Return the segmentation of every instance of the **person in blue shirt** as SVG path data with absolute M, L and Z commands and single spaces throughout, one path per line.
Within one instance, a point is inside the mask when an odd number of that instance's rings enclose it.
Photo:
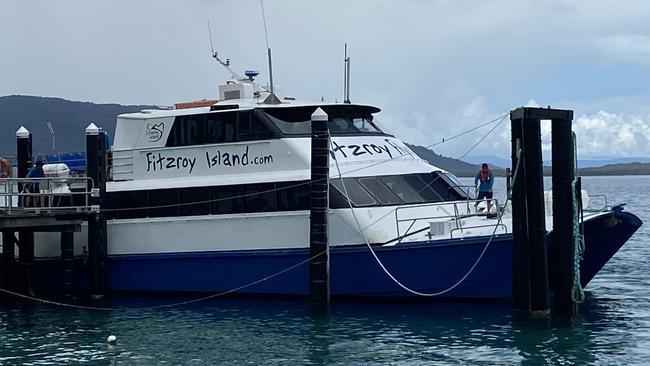
M 494 181 L 493 174 L 489 168 L 487 163 L 483 163 L 481 169 L 475 177 L 474 182 L 475 187 L 480 181 L 478 189 L 478 194 L 477 199 L 487 199 L 487 212 L 490 212 L 491 209 L 493 193 L 492 189 Z M 479 204 L 477 202 L 475 206 Z
M 43 166 L 44 164 L 42 161 L 38 160 L 32 168 L 28 171 L 27 178 L 43 178 L 44 176 Z M 25 185 L 26 190 L 31 193 L 40 193 L 39 183 L 38 179 L 30 182 Z M 30 196 L 27 196 L 25 202 L 25 206 L 29 208 L 31 201 Z M 34 200 L 34 206 L 38 206 L 39 202 L 39 197 L 35 195 Z

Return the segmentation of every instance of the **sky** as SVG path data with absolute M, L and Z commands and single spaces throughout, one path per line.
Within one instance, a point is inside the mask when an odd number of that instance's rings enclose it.
M 351 101 L 380 106 L 379 120 L 400 138 L 413 144 L 431 145 L 525 105 L 574 109 L 579 158 L 649 157 L 650 149 L 650 2 L 643 0 L 610 1 L 590 0 L 505 0 L 483 1 L 457 0 L 264 0 L 268 38 L 273 54 L 274 82 L 283 94 L 306 100 L 341 101 L 343 94 L 343 48 L 347 41 L 351 63 Z M 264 28 L 260 0 L 169 0 L 61 1 L 9 0 L 0 4 L 0 95 L 36 95 L 103 103 L 171 105 L 175 102 L 218 97 L 218 86 L 230 77 L 211 57 L 207 22 L 211 24 L 214 46 L 221 58 L 229 58 L 235 70 L 258 69 L 263 85 L 268 79 Z M 469 154 L 509 157 L 509 120 L 505 120 Z M 434 151 L 450 157 L 460 157 L 489 131 L 490 125 L 475 132 L 435 146 Z M 550 129 L 548 124 L 543 125 L 544 151 L 550 150 Z

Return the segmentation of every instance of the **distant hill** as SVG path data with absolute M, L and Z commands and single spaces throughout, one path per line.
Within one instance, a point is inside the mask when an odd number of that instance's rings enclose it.
M 607 165 L 632 163 L 636 162 L 641 163 L 650 163 L 650 158 L 646 157 L 626 157 L 622 158 L 613 158 L 591 159 L 578 159 L 578 168 L 586 168 L 601 167 Z M 496 167 L 503 167 L 501 168 L 509 167 L 511 163 L 509 158 L 499 157 L 488 155 L 476 155 L 472 156 L 468 156 L 465 161 L 476 164 L 479 164 L 485 162 Z M 545 158 L 544 163 L 551 166 L 551 162 L 550 158 Z
M 578 169 L 578 174 L 583 176 L 602 175 L 650 175 L 650 163 L 641 163 L 635 162 L 633 163 L 611 164 L 600 167 L 586 168 Z
M 479 169 L 479 165 L 470 163 L 460 160 L 436 154 L 434 151 L 422 146 L 407 144 L 417 155 L 431 164 L 438 167 L 451 172 L 455 175 L 463 177 L 471 177 L 475 176 Z M 493 167 L 493 174 L 500 176 L 505 176 L 505 170 L 497 167 Z
M 85 147 L 84 131 L 86 126 L 92 122 L 113 134 L 117 115 L 124 113 L 136 112 L 151 106 L 125 106 L 117 104 L 98 104 L 87 102 L 71 101 L 59 98 L 16 95 L 0 97 L 0 125 L 2 129 L 0 136 L 0 154 L 11 156 L 16 154 L 15 141 L 16 143 L 15 131 L 22 125 L 32 133 L 35 154 L 50 153 L 52 145 L 52 137 L 46 125 L 47 120 L 51 121 L 55 131 L 56 145 L 57 152 L 83 151 Z
M 488 155 L 475 155 L 471 156 L 465 157 L 465 161 L 477 165 L 479 165 L 483 163 L 487 163 L 492 166 L 496 167 L 505 168 L 510 167 L 511 163 L 510 159 Z
M 603 167 L 607 165 L 616 165 L 632 163 L 650 163 L 650 158 L 638 157 L 630 157 L 628 158 L 602 159 L 590 159 L 578 160 L 578 168 L 586 168 Z
M 96 103 L 72 101 L 59 98 L 17 95 L 0 96 L 0 125 L 3 129 L 0 135 L 0 154 L 6 156 L 14 156 L 16 152 L 15 141 L 15 132 L 21 125 L 27 128 L 33 134 L 35 154 L 46 154 L 51 152 L 52 142 L 51 135 L 46 124 L 47 119 L 52 122 L 56 136 L 56 151 L 62 152 L 85 151 L 84 131 L 87 125 L 92 122 L 108 131 L 113 135 L 117 116 L 124 113 L 130 113 L 154 107 L 143 105 L 96 104 Z M 407 144 L 416 154 L 433 165 L 451 172 L 459 176 L 475 176 L 481 162 L 491 163 L 495 176 L 505 176 L 504 168 L 510 166 L 509 160 L 486 156 L 475 156 L 473 162 L 467 162 L 437 154 L 426 147 Z M 611 164 L 598 168 L 589 168 L 579 169 L 579 175 L 650 175 L 650 158 L 639 158 L 642 163 L 631 163 L 624 160 L 625 164 Z M 545 168 L 545 174 L 549 173 L 551 169 Z

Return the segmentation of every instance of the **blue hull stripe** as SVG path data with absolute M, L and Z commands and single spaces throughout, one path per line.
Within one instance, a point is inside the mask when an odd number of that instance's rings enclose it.
M 246 251 L 118 255 L 109 257 L 108 286 L 110 290 L 124 292 L 204 292 L 215 293 L 228 291 L 265 278 L 302 262 L 306 262 L 281 274 L 237 291 L 237 293 L 247 294 L 307 295 L 309 288 L 309 249 L 299 249 Z M 477 237 L 430 242 L 405 243 L 389 247 L 375 247 L 375 251 L 386 268 L 405 285 L 420 292 L 436 292 L 449 288 L 465 275 L 479 256 L 489 237 Z M 396 285 L 381 269 L 366 246 L 350 246 L 332 247 L 330 253 L 331 292 L 333 296 L 384 297 L 409 297 L 414 296 Z M 496 235 L 480 263 L 461 285 L 443 296 L 447 298 L 507 298 L 511 297 L 512 235 Z M 581 269 L 582 281 L 585 286 L 637 229 L 642 223 L 636 216 L 625 212 L 613 212 L 609 215 L 585 222 L 587 248 Z M 60 266 L 56 260 L 37 262 L 35 287 L 58 285 L 51 280 L 59 277 Z M 549 246 L 552 254 L 552 235 L 549 235 Z M 88 285 L 79 281 L 79 288 Z M 82 276 L 82 268 L 77 268 Z

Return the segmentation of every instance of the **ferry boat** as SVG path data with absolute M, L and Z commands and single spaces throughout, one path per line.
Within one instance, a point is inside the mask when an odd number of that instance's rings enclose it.
M 304 103 L 287 97 L 269 104 L 272 93 L 254 83 L 255 72 L 219 87 L 219 99 L 180 104 L 169 110 L 153 109 L 118 116 L 103 209 L 108 219 L 108 291 L 125 293 L 218 293 L 236 290 L 237 294 L 307 295 L 309 291 L 310 115 L 319 107 L 328 115 L 331 138 L 329 205 L 329 230 L 331 295 L 337 297 L 414 297 L 437 294 L 443 298 L 506 299 L 512 295 L 512 224 L 509 209 L 497 203 L 493 214 L 476 213 L 474 197 L 454 175 L 425 161 L 377 121 L 378 107 L 351 103 Z M 641 225 L 639 218 L 617 207 L 585 212 L 583 222 L 587 247 L 580 268 L 581 286 L 585 286 Z M 58 237 L 50 233 L 36 233 L 36 242 L 51 241 L 53 245 L 36 245 L 37 261 L 55 263 L 58 259 Z M 75 254 L 82 255 L 87 233 L 77 233 Z M 549 246 L 552 250 L 552 219 L 549 205 L 546 218 Z

